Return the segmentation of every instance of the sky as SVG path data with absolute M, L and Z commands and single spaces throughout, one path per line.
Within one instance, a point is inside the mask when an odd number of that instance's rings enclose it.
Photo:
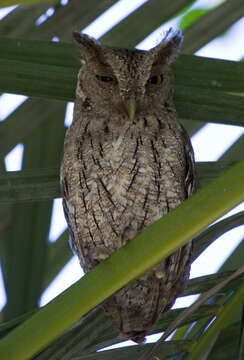
M 244 134 L 244 129 L 238 126 L 234 126 L 210 123 L 206 125 L 191 138 L 195 154 L 196 161 L 216 161 L 240 136 Z M 241 226 L 223 235 L 211 246 L 192 264 L 191 277 L 200 276 L 215 272 L 218 269 L 244 236 L 244 226 Z M 244 17 L 235 24 L 230 29 L 225 35 L 214 40 L 199 50 L 196 55 L 229 60 L 240 60 L 244 55 L 244 47 L 240 47 L 240 33 L 244 33 Z M 140 0 L 136 1 L 126 0 L 120 0 L 94 22 L 84 29 L 82 31 L 96 38 L 100 37 L 104 34 L 124 17 L 148 0 Z M 82 271 L 76 257 L 73 257 L 43 294 L 40 300 L 40 305 L 44 305 L 59 293 L 63 291 L 82 276 Z M 63 232 L 66 227 L 62 209 L 61 199 L 55 199 L 49 237 L 49 241 L 55 241 L 59 235 Z M 148 49 L 154 46 L 161 38 L 163 33 L 170 27 L 177 28 L 181 17 L 177 17 L 161 26 L 140 43 L 137 48 L 144 49 Z M 0 97 L 0 121 L 4 121 L 5 117 L 27 98 L 25 96 L 5 94 Z M 8 171 L 21 170 L 21 161 L 24 148 L 22 144 L 18 144 L 6 157 L 5 162 Z M 192 8 L 201 8 L 216 5 L 222 1 L 217 0 L 200 0 L 195 2 Z M 72 115 L 73 103 L 68 103 L 67 108 L 65 122 L 66 127 L 72 122 Z M 192 302 L 192 297 L 185 297 L 177 300 L 175 307 L 186 306 Z M 37 24 L 45 21 L 46 17 L 51 16 L 53 10 L 49 10 L 47 14 L 38 19 Z M 0 295 L 0 309 L 6 302 L 6 297 Z M 231 214 L 239 211 L 244 210 L 243 204 L 232 210 Z M 4 290 L 0 274 L 0 294 L 4 294 Z M 4 15 L 0 12 L 0 18 Z M 216 143 L 216 136 L 218 140 Z

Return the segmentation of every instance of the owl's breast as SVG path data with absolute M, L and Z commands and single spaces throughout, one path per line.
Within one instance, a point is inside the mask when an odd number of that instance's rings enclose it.
M 114 217 L 120 224 L 122 223 L 123 233 L 127 229 L 123 237 L 134 237 L 136 232 L 141 231 L 158 219 L 163 215 L 183 201 L 185 197 L 183 176 L 184 170 L 184 165 L 180 153 L 175 147 L 178 141 L 167 143 L 165 138 L 158 137 L 157 139 L 145 135 L 129 133 L 125 131 L 115 140 L 111 142 L 103 142 L 103 158 L 99 155 L 100 166 L 94 175 L 94 195 L 97 199 L 97 189 L 99 186 L 103 194 L 102 200 L 106 211 L 113 213 Z M 99 184 L 102 181 L 103 190 Z M 125 217 L 125 223 L 122 222 Z
M 76 250 L 86 256 L 92 246 L 106 248 L 110 254 L 123 245 L 130 239 L 157 220 L 185 199 L 184 181 L 183 177 L 184 169 L 184 161 L 178 139 L 167 138 L 167 133 L 152 136 L 127 127 L 121 130 L 119 135 L 113 138 L 87 137 L 81 141 L 74 139 L 67 144 L 63 173 L 63 182 L 67 188 L 65 200 L 67 208 L 68 220 L 78 244 L 83 247 Z

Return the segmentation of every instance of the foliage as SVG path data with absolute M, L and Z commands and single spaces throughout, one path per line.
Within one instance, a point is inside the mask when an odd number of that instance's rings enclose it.
M 0 257 L 8 301 L 1 314 L 2 320 L 0 327 L 0 355 L 1 359 L 137 359 L 152 347 L 148 344 L 98 352 L 101 348 L 123 341 L 101 309 L 91 310 L 118 289 L 154 265 L 188 240 L 194 236 L 193 260 L 221 234 L 244 223 L 243 212 L 205 228 L 244 199 L 244 162 L 240 162 L 244 149 L 243 138 L 231 147 L 219 162 L 197 164 L 198 185 L 199 191 L 190 199 L 137 237 L 127 246 L 100 265 L 45 307 L 38 311 L 38 301 L 41 294 L 72 256 L 67 243 L 67 231 L 54 243 L 47 242 L 49 231 L 53 198 L 60 196 L 58 181 L 58 169 L 62 150 L 66 101 L 73 101 L 76 76 L 79 65 L 79 54 L 70 40 L 71 30 L 83 28 L 116 2 L 111 0 L 92 0 L 82 3 L 78 0 L 71 0 L 64 7 L 57 1 L 25 0 L 0 22 L 0 91 L 28 95 L 28 99 L 0 124 L 1 141 L 0 150 L 2 158 L 20 142 L 24 144 L 23 171 L 11 173 L 5 171 L 3 161 L 0 176 L 0 231 L 1 235 Z M 185 37 L 183 53 L 174 65 L 176 83 L 175 100 L 179 116 L 189 133 L 193 134 L 207 122 L 217 122 L 243 126 L 244 104 L 242 95 L 244 88 L 244 63 L 195 57 L 191 53 L 224 32 L 244 14 L 243 0 L 227 0 L 216 7 L 202 11 L 192 10 L 185 15 L 181 23 Z M 241 305 L 244 299 L 243 288 L 243 274 L 227 283 L 223 282 L 243 263 L 244 251 L 243 246 L 239 245 L 237 257 L 235 253 L 226 262 L 222 272 L 189 281 L 183 295 L 208 293 L 216 285 L 225 285 L 200 306 L 183 319 L 171 341 L 161 343 L 154 355 L 162 359 L 218 359 L 243 358 L 243 325 Z M 162 1 L 150 0 L 100 38 L 102 42 L 110 46 L 132 47 L 163 23 L 178 14 L 186 11 L 193 2 L 188 0 L 171 1 L 167 0 Z M 160 321 L 152 333 L 166 330 L 185 309 L 170 310 Z M 38 25 L 37 19 L 51 7 L 54 13 Z M 14 0 L 3 0 L 0 5 L 4 6 L 16 4 Z M 51 42 L 52 37 L 58 37 L 61 42 Z M 137 250 L 139 241 L 140 255 Z

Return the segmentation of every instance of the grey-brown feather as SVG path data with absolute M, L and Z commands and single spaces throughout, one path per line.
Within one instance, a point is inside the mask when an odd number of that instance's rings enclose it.
M 181 41 L 180 33 L 169 33 L 166 38 L 156 47 L 150 51 L 106 49 L 89 37 L 75 33 L 75 38 L 82 51 L 84 62 L 78 76 L 73 122 L 65 137 L 64 154 L 61 169 L 61 183 L 63 194 L 64 209 L 71 236 L 71 245 L 78 256 L 86 273 L 154 222 L 184 201 L 194 190 L 194 164 L 192 148 L 187 134 L 178 121 L 172 98 L 172 78 L 169 64 L 177 52 Z M 125 287 L 105 302 L 103 306 L 123 335 L 137 342 L 142 342 L 161 314 L 169 309 L 183 288 L 189 275 L 190 263 L 191 241 L 142 277 Z M 133 120 L 129 118 L 126 105 L 131 99 L 136 103 L 136 112 Z M 160 76 L 160 83 L 149 82 L 153 76 Z

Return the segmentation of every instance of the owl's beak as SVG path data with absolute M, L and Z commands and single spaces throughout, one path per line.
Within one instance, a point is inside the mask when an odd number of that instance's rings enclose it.
M 136 100 L 132 98 L 133 99 L 125 100 L 124 104 L 125 108 L 130 120 L 133 121 L 135 117 L 136 109 Z

